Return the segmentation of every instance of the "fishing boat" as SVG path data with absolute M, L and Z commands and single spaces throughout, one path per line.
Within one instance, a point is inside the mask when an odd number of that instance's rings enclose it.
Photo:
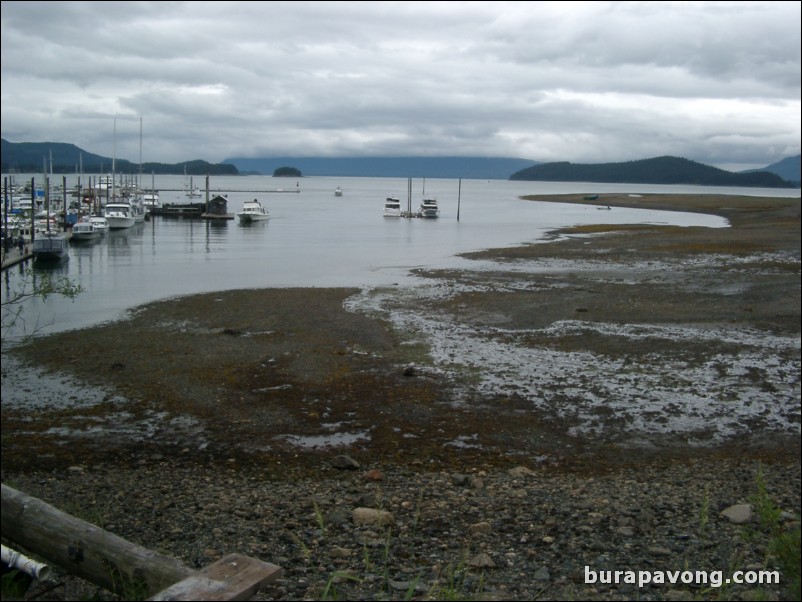
M 249 223 L 257 221 L 263 221 L 269 219 L 270 217 L 269 211 L 256 199 L 252 201 L 247 201 L 245 202 L 242 210 L 236 214 L 240 223 Z
M 420 207 L 420 213 L 421 217 L 428 218 L 435 218 L 439 216 L 439 210 L 437 200 L 432 198 L 426 198 L 422 200 Z
M 384 208 L 384 217 L 402 217 L 401 203 L 399 199 L 395 197 L 387 197 L 385 201 Z

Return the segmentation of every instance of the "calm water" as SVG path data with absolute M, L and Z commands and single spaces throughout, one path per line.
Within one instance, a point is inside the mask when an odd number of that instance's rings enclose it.
M 411 198 L 415 211 L 423 195 L 437 197 L 442 212 L 438 220 L 383 218 L 383 203 L 386 196 L 397 196 L 407 208 L 407 179 L 381 178 L 304 178 L 298 181 L 299 193 L 273 193 L 279 186 L 295 191 L 296 180 L 238 176 L 210 178 L 210 190 L 228 195 L 230 213 L 238 211 L 246 200 L 257 198 L 270 210 L 271 220 L 245 226 L 234 220 L 221 223 L 198 220 L 158 217 L 127 230 L 110 232 L 97 243 L 71 244 L 69 261 L 47 271 L 78 283 L 85 289 L 74 302 L 56 296 L 29 302 L 24 311 L 28 330 L 35 320 L 44 333 L 79 328 L 124 316 L 127 310 L 149 301 L 194 293 L 243 288 L 286 287 L 378 286 L 390 284 L 415 284 L 408 272 L 413 267 L 457 267 L 467 263 L 454 255 L 467 251 L 536 241 L 548 230 L 567 225 L 589 223 L 655 223 L 726 227 L 726 221 L 716 217 L 682 213 L 618 209 L 599 211 L 592 207 L 521 201 L 519 196 L 577 192 L 591 193 L 622 192 L 632 194 L 662 192 L 711 194 L 715 193 L 799 197 L 799 190 L 780 190 L 663 186 L 521 182 L 473 180 L 459 180 L 413 180 Z M 186 202 L 183 176 L 159 176 L 154 179 L 162 202 Z M 18 286 L 23 268 L 13 267 L 3 273 L 2 300 Z M 337 185 L 345 191 L 342 197 L 333 196 Z M 22 333 L 18 329 L 5 333 L 11 338 Z M 204 187 L 205 181 L 195 177 L 194 185 Z M 149 187 L 152 179 L 146 175 L 144 185 Z M 74 185 L 75 177 L 68 177 L 68 186 Z M 36 267 L 35 275 L 46 269 Z

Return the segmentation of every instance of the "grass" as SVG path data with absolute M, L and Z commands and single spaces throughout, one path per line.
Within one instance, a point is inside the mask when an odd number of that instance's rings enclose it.
M 753 505 L 760 524 L 768 535 L 767 549 L 769 556 L 769 560 L 773 559 L 780 570 L 782 577 L 781 587 L 787 599 L 794 600 L 799 600 L 802 594 L 801 577 L 802 551 L 800 529 L 800 517 L 797 515 L 789 528 L 783 521 L 783 512 L 775 503 L 770 495 L 761 468 L 755 476 L 757 490 L 750 500 Z

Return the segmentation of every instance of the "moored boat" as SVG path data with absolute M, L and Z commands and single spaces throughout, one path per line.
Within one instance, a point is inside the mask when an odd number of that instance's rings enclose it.
M 67 238 L 60 232 L 49 231 L 37 234 L 33 242 L 32 251 L 34 262 L 58 262 L 69 258 L 69 250 Z
M 81 242 L 94 240 L 98 240 L 102 236 L 102 232 L 96 228 L 92 222 L 88 220 L 81 220 L 73 225 L 70 240 L 74 242 Z
M 402 217 L 401 203 L 399 199 L 395 197 L 387 197 L 385 201 L 384 208 L 384 217 Z
M 420 207 L 420 213 L 421 217 L 428 218 L 435 218 L 439 216 L 439 208 L 436 199 L 431 198 L 427 198 L 422 200 Z
M 108 220 L 102 216 L 90 216 L 89 220 L 94 226 L 95 230 L 101 233 L 101 235 L 106 233 L 110 229 Z
M 136 221 L 131 205 L 127 202 L 119 202 L 109 203 L 105 206 L 104 215 L 108 222 L 110 229 L 122 229 L 132 227 Z

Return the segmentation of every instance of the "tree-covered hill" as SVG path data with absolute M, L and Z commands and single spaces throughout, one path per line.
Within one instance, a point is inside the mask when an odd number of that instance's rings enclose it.
M 745 173 L 737 173 L 731 172 L 678 157 L 665 156 L 656 158 L 617 163 L 589 164 L 574 164 L 567 162 L 546 163 L 524 169 L 513 174 L 510 180 L 541 181 L 591 182 L 604 183 L 671 184 L 780 188 L 791 188 L 792 184 L 773 173 L 765 171 Z
M 48 142 L 34 143 L 26 142 L 14 144 L 2 138 L 0 149 L 0 167 L 3 173 L 37 173 L 46 170 L 51 171 L 50 161 L 52 156 L 52 173 L 75 173 L 81 170 L 85 173 L 109 173 L 112 168 L 112 158 L 105 157 L 89 153 L 72 144 Z M 153 163 L 143 163 L 141 169 L 142 173 L 169 174 L 179 175 L 185 173 L 189 175 L 238 175 L 239 172 L 235 166 L 228 164 L 212 164 L 202 160 L 193 160 L 175 164 Z M 115 159 L 115 172 L 125 174 L 135 174 L 140 172 L 140 165 L 123 159 Z

